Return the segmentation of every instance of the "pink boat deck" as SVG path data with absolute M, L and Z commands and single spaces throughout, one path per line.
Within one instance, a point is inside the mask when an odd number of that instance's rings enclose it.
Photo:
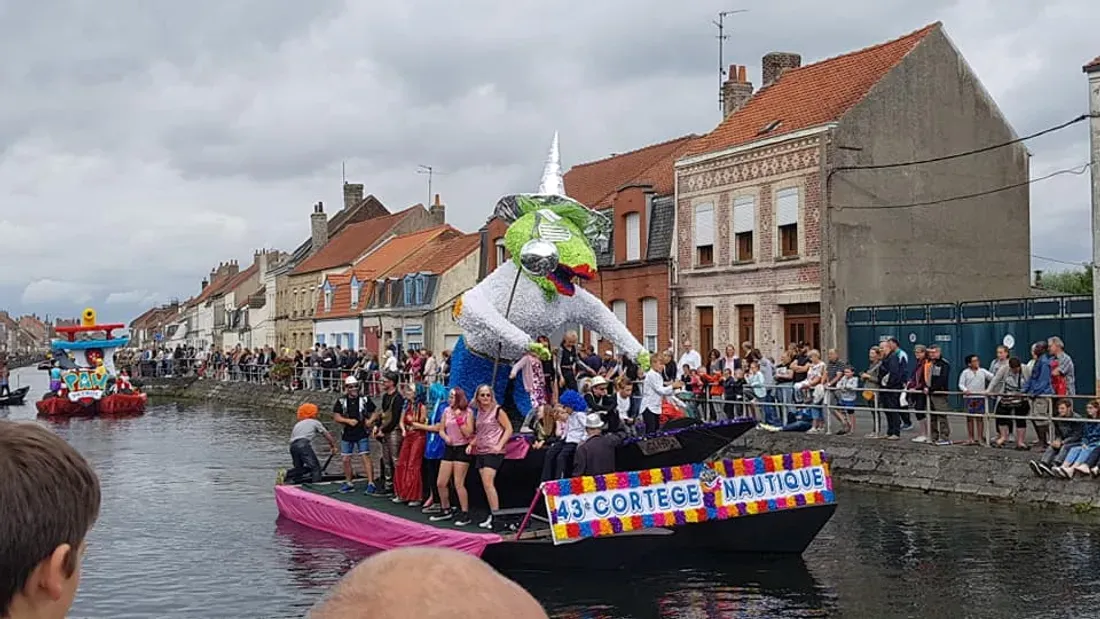
M 419 509 L 393 503 L 389 499 L 364 496 L 361 491 L 345 494 L 337 493 L 339 484 L 280 485 L 275 487 L 276 504 L 281 515 L 305 526 L 383 550 L 413 546 L 428 546 L 449 548 L 480 556 L 488 545 L 503 541 L 500 535 L 482 532 L 474 523 L 464 528 L 455 527 L 450 521 L 432 522 Z

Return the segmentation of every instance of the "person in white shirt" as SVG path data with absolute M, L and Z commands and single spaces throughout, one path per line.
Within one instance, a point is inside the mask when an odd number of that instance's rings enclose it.
M 686 365 L 692 370 L 697 370 L 702 364 L 702 359 L 699 353 L 694 349 L 692 343 L 688 338 L 683 341 L 683 347 L 685 351 L 680 357 L 676 367 L 678 371 L 682 371 L 682 368 Z M 685 378 L 683 375 L 681 379 Z
M 683 387 L 683 383 L 679 381 L 666 385 L 663 375 L 656 368 L 664 367 L 669 361 L 670 357 L 666 352 L 658 356 L 658 361 L 647 371 L 643 382 L 641 404 L 642 415 L 645 425 L 646 435 L 657 431 L 663 398 L 674 394 L 675 390 Z M 699 354 L 695 353 L 697 360 Z
M 982 367 L 978 355 L 971 354 L 966 357 L 965 363 L 967 367 L 962 372 L 959 379 L 959 390 L 963 392 L 967 413 L 972 416 L 967 417 L 967 427 L 968 439 L 963 445 L 975 445 L 982 441 L 984 434 L 984 421 L 981 416 L 985 414 L 986 402 L 985 395 L 995 375 Z
M 542 475 L 542 481 L 560 479 L 571 473 L 573 469 L 574 458 L 577 448 L 587 437 L 585 426 L 586 412 L 582 398 L 576 410 L 568 405 L 560 404 L 555 408 L 554 413 L 559 423 L 564 426 L 564 436 L 561 440 L 553 444 L 548 448 L 544 459 Z M 563 397 L 577 393 L 570 390 L 563 393 Z

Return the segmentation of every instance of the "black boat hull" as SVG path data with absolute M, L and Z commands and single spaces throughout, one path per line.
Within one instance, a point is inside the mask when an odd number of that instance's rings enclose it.
M 7 395 L 0 398 L 0 406 L 16 406 L 22 404 L 30 389 L 30 386 L 25 386 L 12 391 Z
M 749 554 L 756 555 L 801 555 L 832 516 L 836 507 L 834 503 L 694 524 L 670 529 L 656 529 L 610 537 L 584 539 L 555 546 L 549 538 L 503 542 L 489 545 L 481 558 L 500 570 L 600 569 L 611 570 L 640 565 L 649 565 L 658 560 L 664 565 L 680 556 L 688 557 L 700 551 L 712 556 Z

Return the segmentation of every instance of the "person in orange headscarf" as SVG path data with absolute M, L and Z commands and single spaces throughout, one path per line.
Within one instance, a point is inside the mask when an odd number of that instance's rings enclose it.
M 313 438 L 317 436 L 322 436 L 327 440 L 333 454 L 338 453 L 338 447 L 332 435 L 318 419 L 318 407 L 311 403 L 304 403 L 297 410 L 297 422 L 291 431 L 290 452 L 294 467 L 288 471 L 280 471 L 278 483 L 300 483 L 306 481 L 316 483 L 321 480 L 323 471 L 312 444 Z

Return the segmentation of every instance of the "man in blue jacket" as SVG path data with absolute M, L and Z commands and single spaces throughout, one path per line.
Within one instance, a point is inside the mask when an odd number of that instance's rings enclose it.
M 909 374 L 907 365 L 898 352 L 900 344 L 896 338 L 889 338 L 884 343 L 884 347 L 887 353 L 881 364 L 881 387 L 885 390 L 880 397 L 880 402 L 885 411 L 887 422 L 887 440 L 899 440 L 902 426 L 900 394 L 905 385 Z

